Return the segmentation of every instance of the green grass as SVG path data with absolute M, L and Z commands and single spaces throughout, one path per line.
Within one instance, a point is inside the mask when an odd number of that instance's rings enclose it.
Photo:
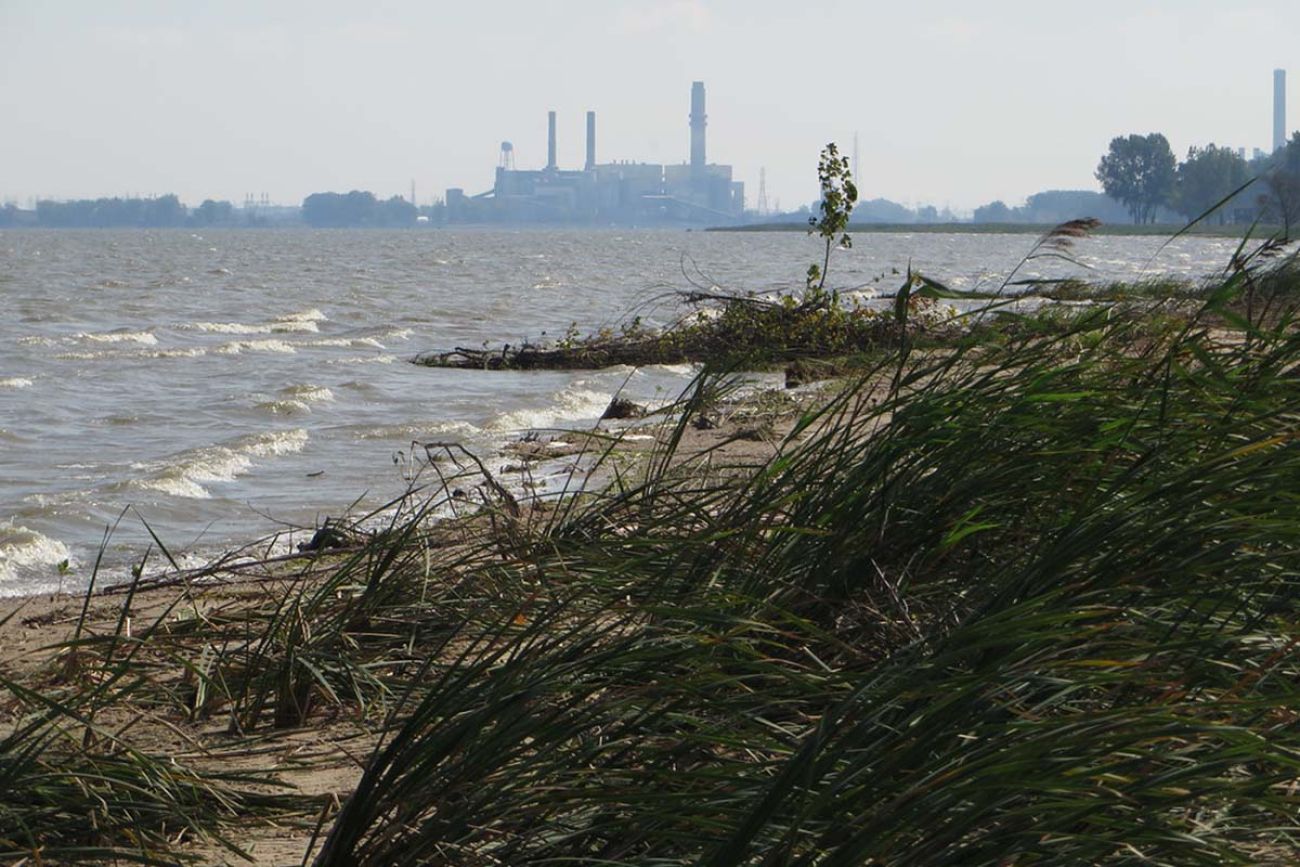
M 947 340 L 898 339 L 859 357 L 857 376 L 800 418 L 774 457 L 758 466 L 732 466 L 718 451 L 691 456 L 679 449 L 687 425 L 727 390 L 727 376 L 709 371 L 666 417 L 659 450 L 632 470 L 598 444 L 588 457 L 612 479 L 607 487 L 523 511 L 480 464 L 440 446 L 387 527 L 358 547 L 280 574 L 259 603 L 221 611 L 179 608 L 144 631 L 81 639 L 73 645 L 93 687 L 69 687 L 55 705 L 11 683 L 32 721 L 4 742 L 11 781 L 0 821 L 11 855 L 58 851 L 69 862 L 136 852 L 163 861 L 178 821 L 192 834 L 229 834 L 233 823 L 286 814 L 321 817 L 317 865 L 489 864 L 822 865 L 892 864 L 1293 863 L 1297 849 L 1300 767 L 1300 393 L 1295 271 L 1253 257 L 1178 305 L 1145 298 L 999 319 Z M 353 794 L 341 803 L 248 791 L 246 780 L 192 770 L 156 777 L 163 758 L 131 751 L 129 734 L 87 739 L 87 720 L 126 705 L 184 721 L 224 720 L 234 744 L 273 742 L 279 732 L 343 716 L 381 735 Z M 477 514 L 451 529 L 430 520 L 439 508 L 461 504 Z M 75 822 L 90 798 L 104 823 L 91 835 Z

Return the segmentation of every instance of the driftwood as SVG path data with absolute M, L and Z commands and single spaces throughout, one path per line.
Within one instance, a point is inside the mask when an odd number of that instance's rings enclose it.
M 684 363 L 694 360 L 686 350 L 657 339 L 649 340 L 585 342 L 572 347 L 546 346 L 527 344 L 517 347 L 508 344 L 498 349 L 478 350 L 460 347 L 448 352 L 420 354 L 413 359 L 414 363 L 425 366 L 462 369 L 507 370 L 597 369 L 623 364 L 631 365 Z

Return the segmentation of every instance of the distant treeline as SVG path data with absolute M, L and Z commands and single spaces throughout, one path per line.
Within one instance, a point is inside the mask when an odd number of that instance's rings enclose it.
M 187 208 L 173 193 L 155 198 L 104 198 L 65 201 L 39 200 L 33 210 L 22 210 L 11 204 L 0 208 L 0 227 L 27 226 L 53 228 L 161 228 L 259 225 L 265 222 L 254 213 L 241 213 L 228 201 L 205 200 L 198 208 Z
M 1275 153 L 1247 160 L 1240 152 L 1213 144 L 1190 148 L 1184 161 L 1177 160 L 1165 136 L 1158 133 L 1128 135 L 1114 138 L 1094 173 L 1106 194 L 1084 191 L 1050 191 L 1030 196 L 1024 206 L 1010 207 L 998 200 L 976 209 L 973 220 L 978 223 L 1057 223 L 1077 217 L 1092 216 L 1109 223 L 1151 224 L 1172 222 L 1177 218 L 1190 221 L 1208 214 L 1208 221 L 1219 224 L 1291 224 L 1300 219 L 1300 131 Z
M 441 202 L 421 210 L 397 195 L 382 201 L 369 191 L 353 191 L 345 194 L 318 193 L 308 196 L 300 207 L 252 206 L 237 208 L 229 201 L 205 200 L 198 207 L 188 208 L 173 194 L 148 198 L 106 198 L 63 201 L 39 200 L 34 209 L 20 209 L 11 204 L 0 207 L 0 227 L 99 228 L 245 227 L 252 226 L 307 224 L 314 227 L 407 227 L 416 225 L 422 213 L 437 222 L 443 209 Z
M 309 225 L 316 227 L 400 227 L 413 225 L 417 222 L 418 212 L 416 206 L 396 195 L 384 201 L 378 200 L 372 192 L 355 190 L 345 194 L 331 193 L 318 193 L 307 196 L 302 205 L 302 218 Z

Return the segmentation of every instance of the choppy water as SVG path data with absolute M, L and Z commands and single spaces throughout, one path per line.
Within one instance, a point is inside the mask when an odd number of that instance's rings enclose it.
M 753 291 L 798 286 L 819 245 L 801 234 L 724 234 L 645 231 L 413 232 L 220 231 L 216 232 L 0 232 L 0 595 L 83 586 L 105 531 L 128 505 L 135 508 L 115 531 L 104 560 L 107 573 L 120 576 L 149 540 L 141 515 L 175 552 L 210 553 L 275 530 L 281 524 L 310 525 L 358 500 L 375 505 L 401 493 L 406 484 L 399 459 L 413 440 L 452 438 L 486 454 L 531 427 L 591 424 L 621 385 L 637 400 L 673 397 L 692 376 L 688 368 L 499 374 L 425 369 L 404 362 L 417 352 L 560 335 L 572 321 L 584 331 L 620 322 L 631 310 L 662 323 L 681 311 L 659 297 L 689 285 L 683 271 L 727 289 Z M 865 235 L 832 262 L 833 285 L 894 287 L 907 264 L 958 287 L 996 284 L 1033 243 L 1026 235 Z M 1152 262 L 1159 238 L 1101 238 L 1084 241 L 1077 251 L 1101 279 L 1171 272 L 1195 277 L 1223 267 L 1235 244 L 1219 239 L 1181 238 Z

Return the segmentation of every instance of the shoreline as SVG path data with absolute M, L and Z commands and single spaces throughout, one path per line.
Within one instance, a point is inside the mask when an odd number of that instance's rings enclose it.
M 266 547 L 275 537 L 258 539 L 193 569 L 160 572 L 133 582 L 96 587 L 90 592 L 0 597 L 0 676 L 16 681 L 60 683 L 79 657 L 78 643 L 148 641 L 172 622 L 189 618 L 235 618 L 256 612 L 287 594 L 303 594 L 329 583 L 331 577 L 374 544 L 374 537 L 359 532 L 354 543 L 260 558 L 244 552 Z M 801 401 L 782 395 L 775 412 L 765 390 L 731 401 L 704 415 L 708 422 L 675 427 L 669 418 L 644 420 L 613 431 L 596 429 L 550 430 L 543 436 L 522 436 L 494 457 L 511 462 L 503 469 L 524 480 L 536 469 L 603 451 L 606 468 L 575 486 L 575 496 L 598 496 L 615 482 L 614 473 L 638 472 L 675 432 L 682 434 L 672 456 L 677 463 L 704 461 L 744 471 L 759 467 L 775 453 L 811 392 L 805 390 Z M 362 774 L 355 757 L 374 747 L 382 731 L 345 713 L 309 727 L 262 733 L 258 751 L 280 768 L 266 779 L 293 786 L 300 796 L 336 805 L 356 788 Z M 200 719 L 167 723 L 133 723 L 132 749 L 161 750 L 211 770 L 240 767 L 244 737 Z M 218 841 L 196 839 L 183 850 L 203 863 L 299 864 L 313 837 L 309 815 L 270 823 L 240 823 L 238 846 L 254 859 L 226 861 L 233 853 Z M 502 532 L 494 506 L 485 500 L 466 513 L 431 519 L 424 544 L 430 552 L 455 551 Z M 543 520 L 557 502 L 549 497 L 531 503 L 521 494 L 524 522 Z M 473 495 L 451 485 L 470 485 L 453 477 L 444 484 L 445 504 L 472 503 Z M 492 487 L 501 476 L 478 475 L 479 486 Z M 304 767 L 294 758 L 306 752 L 314 758 Z M 571 473 L 582 478 L 584 471 L 574 462 Z
M 0 671 L 11 690 L 0 705 L 18 749 L 34 750 L 8 809 L 33 830 L 9 830 L 6 855 L 141 851 L 164 864 L 186 855 L 211 864 L 246 855 L 254 863 L 529 863 L 620 850 L 686 863 L 716 852 L 761 853 L 795 839 L 794 857 L 858 860 L 1001 860 L 1050 834 L 1057 859 L 1090 862 L 1128 853 L 1174 862 L 1228 847 L 1258 863 L 1288 863 L 1299 823 L 1281 823 L 1295 792 L 1295 643 L 1300 457 L 1283 422 L 1296 414 L 1294 320 L 1258 299 L 1253 283 L 1243 315 L 1213 292 L 1198 313 L 1164 301 L 1045 311 L 931 333 L 906 307 L 872 350 L 811 367 L 821 385 L 740 395 L 707 377 L 659 418 L 624 428 L 522 438 L 499 471 L 454 443 L 426 443 L 428 496 L 402 503 L 387 529 L 347 545 L 201 582 L 0 605 Z M 556 459 L 574 466 L 576 495 L 532 503 L 510 492 Z M 1293 305 L 1294 271 L 1270 274 L 1268 292 Z M 1205 810 L 1231 809 L 1240 820 L 1219 829 L 1199 822 Z M 869 849 L 843 847 L 846 820 Z M 1080 830 L 1078 802 L 1099 818 Z M 441 504 L 460 517 L 432 521 Z M 821 323 L 823 309 L 796 308 Z

